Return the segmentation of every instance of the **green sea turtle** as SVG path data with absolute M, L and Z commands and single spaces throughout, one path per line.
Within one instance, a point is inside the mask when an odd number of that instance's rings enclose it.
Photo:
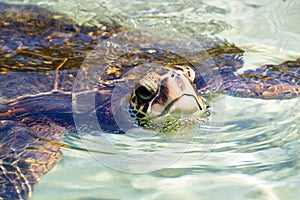
M 0 199 L 27 199 L 31 194 L 34 187 L 44 173 L 50 170 L 58 163 L 62 156 L 59 148 L 68 146 L 60 142 L 65 135 L 83 129 L 87 131 L 94 125 L 85 117 L 91 115 L 95 116 L 103 132 L 112 133 L 124 133 L 132 127 L 142 127 L 160 132 L 173 131 L 207 118 L 209 112 L 206 103 L 202 98 L 202 94 L 220 92 L 236 96 L 269 99 L 287 99 L 300 96 L 300 59 L 284 62 L 278 65 L 265 65 L 253 70 L 248 70 L 239 75 L 236 71 L 243 66 L 242 50 L 230 43 L 214 38 L 203 38 L 198 41 L 189 41 L 184 38 L 170 38 L 166 35 L 144 30 L 123 32 L 126 30 L 112 20 L 102 24 L 101 28 L 85 25 L 80 26 L 60 15 L 35 6 L 11 5 L 0 3 L 0 71 L 0 178 Z M 87 126 L 76 126 L 74 116 Z M 92 50 L 87 59 L 83 62 L 90 50 Z

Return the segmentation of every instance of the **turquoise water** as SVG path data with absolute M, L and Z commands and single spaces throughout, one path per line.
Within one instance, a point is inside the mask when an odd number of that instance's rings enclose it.
M 299 99 L 284 101 L 273 100 L 269 101 L 226 97 L 226 112 L 224 124 L 222 131 L 210 152 L 203 152 L 203 141 L 196 137 L 183 152 L 173 149 L 178 156 L 174 161 L 163 167 L 155 162 L 158 168 L 151 172 L 134 174 L 117 171 L 108 166 L 107 161 L 103 164 L 96 158 L 89 153 L 71 150 L 64 150 L 64 160 L 42 179 L 34 194 L 32 199 L 159 199 L 223 199 L 225 195 L 233 199 L 298 199 L 300 193 L 299 172 Z M 149 152 L 145 151 L 142 158 L 136 160 L 140 162 L 128 162 L 126 166 L 131 166 L 135 163 L 138 167 L 134 170 L 153 169 L 148 166 L 153 162 L 153 157 L 149 156 Z M 125 136 L 121 136 L 124 146 L 123 152 L 131 148 L 136 149 L 136 145 L 145 149 L 153 144 L 148 140 L 134 142 Z M 160 160 L 169 159 L 170 153 L 166 149 L 166 154 L 161 156 Z M 140 155 L 137 149 L 136 151 L 130 151 L 131 155 Z M 164 141 L 157 140 L 155 145 L 163 145 Z M 115 157 L 119 158 L 123 155 L 111 155 L 112 161 Z M 124 169 L 121 158 L 119 168 Z M 153 150 L 158 148 L 152 145 Z
M 137 138 L 130 135 L 107 135 L 107 140 L 111 141 L 118 151 L 112 154 L 94 153 L 70 149 L 63 149 L 64 157 L 60 164 L 43 177 L 33 194 L 32 199 L 171 199 L 266 199 L 274 200 L 279 199 L 297 200 L 300 195 L 300 106 L 300 98 L 289 100 L 271 100 L 249 99 L 221 96 L 214 100 L 214 112 L 218 112 L 218 106 L 222 106 L 221 112 L 216 116 L 217 123 L 209 127 L 200 127 L 196 135 L 187 134 L 174 140 L 159 136 L 151 137 L 146 134 L 142 137 Z M 192 38 L 202 35 L 214 35 L 235 43 L 245 51 L 245 70 L 267 63 L 279 63 L 285 60 L 293 60 L 300 57 L 300 32 L 299 19 L 300 0 L 273 1 L 275 0 L 254 1 L 227 0 L 197 1 L 135 1 L 129 2 L 122 0 L 112 1 L 77 1 L 73 0 L 61 1 L 32 1 L 28 0 L 24 3 L 32 3 L 68 14 L 79 23 L 87 21 L 94 23 L 93 18 L 104 15 L 118 17 L 118 21 L 131 28 L 143 28 L 152 27 L 176 31 Z M 66 141 L 76 146 L 97 145 L 97 137 L 83 136 L 81 140 L 69 136 Z

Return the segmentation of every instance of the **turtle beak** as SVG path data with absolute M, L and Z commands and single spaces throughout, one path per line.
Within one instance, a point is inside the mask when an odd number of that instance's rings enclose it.
M 191 122 L 199 118 L 206 118 L 207 114 L 206 105 L 202 98 L 198 94 L 193 82 L 193 78 L 191 76 L 187 76 L 185 71 L 176 68 L 174 69 L 167 68 L 160 70 L 160 75 L 156 72 L 150 72 L 137 82 L 129 99 L 132 106 L 132 109 L 139 124 L 143 126 L 149 123 L 153 125 L 168 123 L 168 122 L 187 119 L 190 123 Z
M 197 113 L 200 113 L 203 109 L 199 100 L 196 96 L 189 94 L 183 94 L 183 95 L 171 102 L 162 114 L 164 116 L 173 116 L 184 117 L 194 115 Z
M 158 94 L 152 101 L 149 106 L 147 112 L 155 121 L 167 117 L 175 118 L 179 118 L 191 116 L 199 116 L 203 113 L 206 113 L 206 105 L 202 98 L 198 95 L 194 86 L 190 79 L 182 72 L 177 70 L 170 70 L 170 72 L 162 76 L 160 87 Z

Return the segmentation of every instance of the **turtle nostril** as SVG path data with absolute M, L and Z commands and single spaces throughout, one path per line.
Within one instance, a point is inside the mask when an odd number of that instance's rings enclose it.
M 140 98 L 144 100 L 148 100 L 151 99 L 154 95 L 154 93 L 146 88 L 147 87 L 141 86 L 139 87 L 135 90 L 136 95 Z

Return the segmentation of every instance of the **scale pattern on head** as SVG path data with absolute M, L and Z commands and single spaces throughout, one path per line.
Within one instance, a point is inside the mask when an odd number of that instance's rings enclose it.
M 206 105 L 195 89 L 194 81 L 195 73 L 191 66 L 185 65 L 173 65 L 175 66 L 164 67 L 157 69 L 151 69 L 146 74 L 136 81 L 129 99 L 130 103 L 130 113 L 140 126 L 157 130 L 166 130 L 167 123 L 169 126 L 168 131 L 179 129 L 177 126 L 172 126 L 171 122 L 179 121 L 180 117 L 183 122 L 183 118 L 190 122 L 198 117 L 193 115 L 196 111 L 202 111 L 202 113 L 206 111 Z M 162 128 L 157 128 L 159 124 Z M 159 122 L 155 120 L 159 118 Z M 157 127 L 153 125 L 157 123 Z

